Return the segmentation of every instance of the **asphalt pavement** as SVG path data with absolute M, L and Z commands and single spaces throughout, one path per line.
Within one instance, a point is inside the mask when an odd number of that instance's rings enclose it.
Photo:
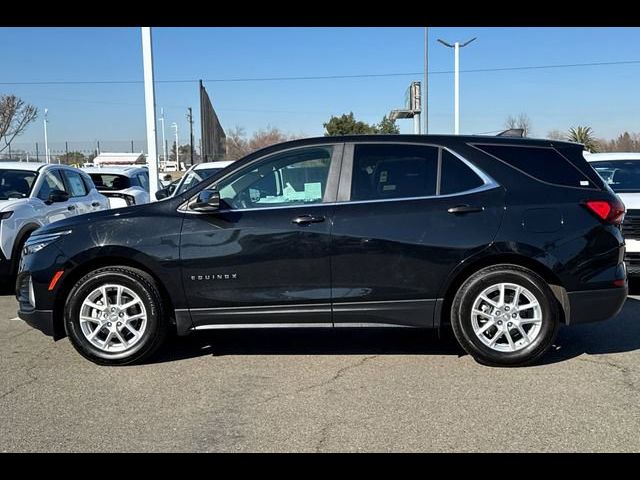
M 79 356 L 66 338 L 56 343 L 16 318 L 17 303 L 11 295 L 0 299 L 0 452 L 50 451 L 54 452 L 175 451 L 218 452 L 389 452 L 640 451 L 640 296 L 630 296 L 620 316 L 610 321 L 562 329 L 553 350 L 540 365 L 523 368 L 490 368 L 478 364 L 451 340 L 439 340 L 434 333 L 406 329 L 221 331 L 174 339 L 154 363 L 131 367 L 99 367 Z

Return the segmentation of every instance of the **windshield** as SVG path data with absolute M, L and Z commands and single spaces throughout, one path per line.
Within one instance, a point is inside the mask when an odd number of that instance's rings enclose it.
M 115 174 L 99 173 L 91 173 L 90 175 L 95 185 L 97 190 L 101 191 L 110 190 L 120 190 L 125 189 L 130 187 L 130 180 L 127 176 Z
M 0 200 L 5 200 L 13 198 L 25 198 L 29 196 L 36 179 L 37 173 L 32 171 L 10 170 L 0 170 Z
M 609 186 L 617 193 L 624 192 L 640 192 L 640 159 L 636 160 L 624 160 L 606 161 L 590 162 L 591 165 Z
M 222 168 L 209 168 L 205 169 L 193 170 L 185 175 L 184 180 L 175 194 L 179 195 L 198 184 L 202 181 L 212 176 L 222 170 Z

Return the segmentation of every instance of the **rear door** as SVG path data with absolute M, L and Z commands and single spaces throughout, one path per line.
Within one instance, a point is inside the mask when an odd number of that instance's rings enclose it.
M 467 258 L 489 245 L 497 233 L 503 211 L 503 189 L 477 168 L 451 151 L 435 145 L 387 143 L 359 143 L 346 146 L 332 233 L 332 285 L 333 319 L 336 327 L 357 324 L 397 324 L 429 327 L 433 325 L 434 312 L 441 301 L 438 296 L 444 281 L 454 268 Z

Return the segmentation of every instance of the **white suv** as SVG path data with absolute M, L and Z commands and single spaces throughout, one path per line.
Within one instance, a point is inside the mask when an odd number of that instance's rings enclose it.
M 619 152 L 603 153 L 592 153 L 584 152 L 584 157 L 605 181 L 618 195 L 626 206 L 626 212 L 622 228 L 626 246 L 625 261 L 627 268 L 628 275 L 632 277 L 640 276 L 640 153 L 623 153 Z
M 177 184 L 173 182 L 168 186 L 156 192 L 156 199 L 161 199 L 178 195 L 193 187 L 205 179 L 214 175 L 233 163 L 233 161 L 218 161 L 214 162 L 208 162 L 196 164 L 189 168 Z
M 149 202 L 149 175 L 147 167 L 139 167 L 132 166 L 128 167 L 106 167 L 86 168 L 83 170 L 89 174 L 100 193 L 108 197 L 111 208 L 116 208 L 147 203 Z
M 78 169 L 63 165 L 23 162 L 0 162 L 0 280 L 4 282 L 12 280 L 16 274 L 22 248 L 28 236 L 37 228 L 68 217 L 100 210 L 108 209 L 108 200 L 97 191 L 90 177 Z

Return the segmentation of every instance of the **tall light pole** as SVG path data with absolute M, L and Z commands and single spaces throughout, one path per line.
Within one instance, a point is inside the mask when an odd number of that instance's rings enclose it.
M 163 159 L 165 163 L 167 160 L 167 151 L 166 147 L 165 130 L 165 125 L 164 112 L 162 107 L 161 109 L 161 115 L 160 120 L 162 124 L 162 134 L 163 154 Z
M 152 42 L 151 27 L 141 27 L 144 80 L 145 101 L 147 136 L 147 143 L 148 155 L 147 160 L 149 171 L 149 193 L 151 202 L 156 200 L 155 193 L 159 190 L 158 173 L 157 144 L 157 126 L 155 104 L 155 96 L 153 63 Z
M 454 49 L 454 106 L 455 114 L 454 133 L 459 135 L 459 50 L 474 41 L 478 37 L 475 37 L 463 43 L 455 42 L 453 45 L 441 39 L 438 39 L 439 42 L 446 46 Z
M 47 118 L 48 110 L 49 109 L 45 108 L 44 113 L 44 130 L 45 152 L 45 160 L 47 164 L 50 163 L 49 152 L 48 144 L 47 125 L 48 121 Z
M 424 32 L 424 90 L 422 96 L 422 108 L 424 116 L 424 133 L 428 135 L 428 68 L 428 27 L 425 27 Z
M 177 123 L 173 122 L 171 126 L 171 127 L 175 129 L 175 135 L 176 155 L 176 166 L 179 170 L 179 152 L 178 133 L 178 127 Z

